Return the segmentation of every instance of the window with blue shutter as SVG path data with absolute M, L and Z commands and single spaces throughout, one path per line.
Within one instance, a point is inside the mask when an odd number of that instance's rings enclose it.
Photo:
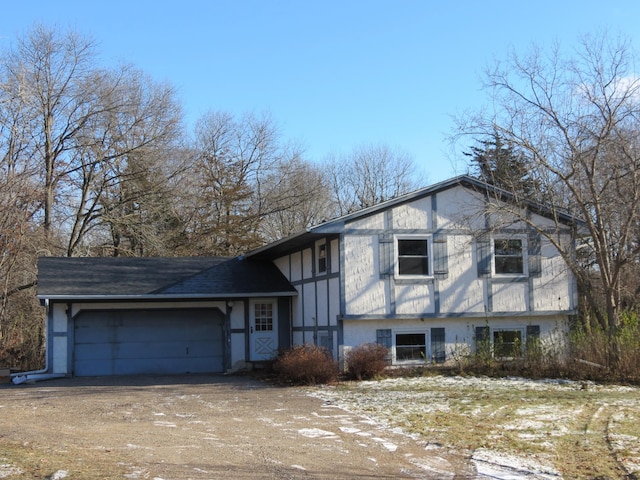
M 392 347 L 392 329 L 376 329 L 376 343 L 384 346 L 389 349 L 393 348 Z
M 476 239 L 477 268 L 479 278 L 480 277 L 486 277 L 491 275 L 492 258 L 490 238 L 486 235 L 482 235 Z
M 447 240 L 446 235 L 439 233 L 433 235 L 432 241 L 433 243 L 433 273 L 435 277 L 443 279 L 448 277 L 448 263 Z
M 431 355 L 433 363 L 444 363 L 446 359 L 445 338 L 445 328 L 431 328 Z
M 489 354 L 491 350 L 491 345 L 490 330 L 488 326 L 475 327 L 475 345 L 477 354 Z

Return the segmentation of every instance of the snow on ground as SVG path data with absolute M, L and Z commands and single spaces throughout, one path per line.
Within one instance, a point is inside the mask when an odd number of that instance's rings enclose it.
M 536 453 L 529 452 L 505 451 L 500 448 L 477 448 L 471 455 L 471 461 L 476 468 L 479 479 L 507 480 L 526 479 L 555 480 L 562 478 L 552 461 L 555 449 L 554 439 L 571 433 L 570 428 L 572 421 L 582 410 L 582 405 L 558 407 L 553 401 L 555 391 L 559 395 L 567 391 L 587 390 L 607 392 L 630 393 L 632 407 L 640 412 L 640 388 L 620 386 L 604 386 L 588 382 L 575 382 L 563 380 L 531 380 L 519 378 L 496 379 L 483 377 L 460 377 L 434 376 L 390 379 L 354 383 L 347 386 L 327 386 L 314 389 L 307 393 L 353 413 L 365 416 L 372 421 L 415 438 L 420 436 L 403 431 L 399 426 L 412 415 L 451 412 L 450 395 L 457 395 L 463 405 L 467 400 L 471 409 L 468 414 L 471 418 L 476 414 L 481 418 L 489 418 L 500 409 L 509 407 L 492 404 L 501 392 L 528 391 L 539 391 L 551 398 L 547 403 L 533 404 L 517 408 L 507 416 L 509 421 L 495 426 L 496 439 L 504 432 L 510 432 L 523 442 L 529 444 Z M 640 452 L 634 451 L 639 442 L 637 437 L 611 434 L 609 436 L 617 451 L 633 451 L 634 455 L 621 459 L 629 472 L 640 470 Z M 423 438 L 428 449 L 434 447 L 433 439 Z M 490 399 L 484 404 L 471 399 L 484 397 Z M 460 392 L 468 392 L 469 399 L 459 397 Z M 495 408 L 496 412 L 487 413 L 487 408 Z

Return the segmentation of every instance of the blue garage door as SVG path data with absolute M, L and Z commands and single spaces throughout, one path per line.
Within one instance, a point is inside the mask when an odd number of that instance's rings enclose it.
M 80 313 L 75 319 L 74 354 L 74 376 L 100 376 L 146 374 L 174 374 L 223 372 L 224 368 L 223 315 L 218 309 L 184 309 L 180 310 L 132 310 L 86 311 Z

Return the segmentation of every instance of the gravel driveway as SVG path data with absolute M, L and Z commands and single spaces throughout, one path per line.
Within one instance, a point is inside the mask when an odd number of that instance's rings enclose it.
M 29 385 L 0 387 L 0 478 L 32 478 L 36 471 L 39 478 L 133 478 L 161 480 L 235 478 L 240 479 L 365 478 L 473 478 L 464 460 L 440 449 L 427 450 L 424 443 L 384 428 L 371 421 L 306 395 L 304 389 L 276 387 L 249 377 L 191 376 L 187 377 L 158 377 L 82 378 L 51 380 Z

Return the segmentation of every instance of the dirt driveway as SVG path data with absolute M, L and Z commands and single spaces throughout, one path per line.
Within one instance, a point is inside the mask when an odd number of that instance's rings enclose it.
M 395 478 L 473 478 L 464 460 L 438 449 L 427 450 L 424 443 L 384 428 L 365 418 L 350 413 L 306 395 L 303 389 L 276 387 L 250 377 L 191 376 L 187 377 L 161 377 L 83 378 L 50 380 L 31 385 L 0 387 L 0 478 L 46 478 L 58 480 L 65 478 L 122 478 L 164 480 L 177 479 L 212 479 Z

